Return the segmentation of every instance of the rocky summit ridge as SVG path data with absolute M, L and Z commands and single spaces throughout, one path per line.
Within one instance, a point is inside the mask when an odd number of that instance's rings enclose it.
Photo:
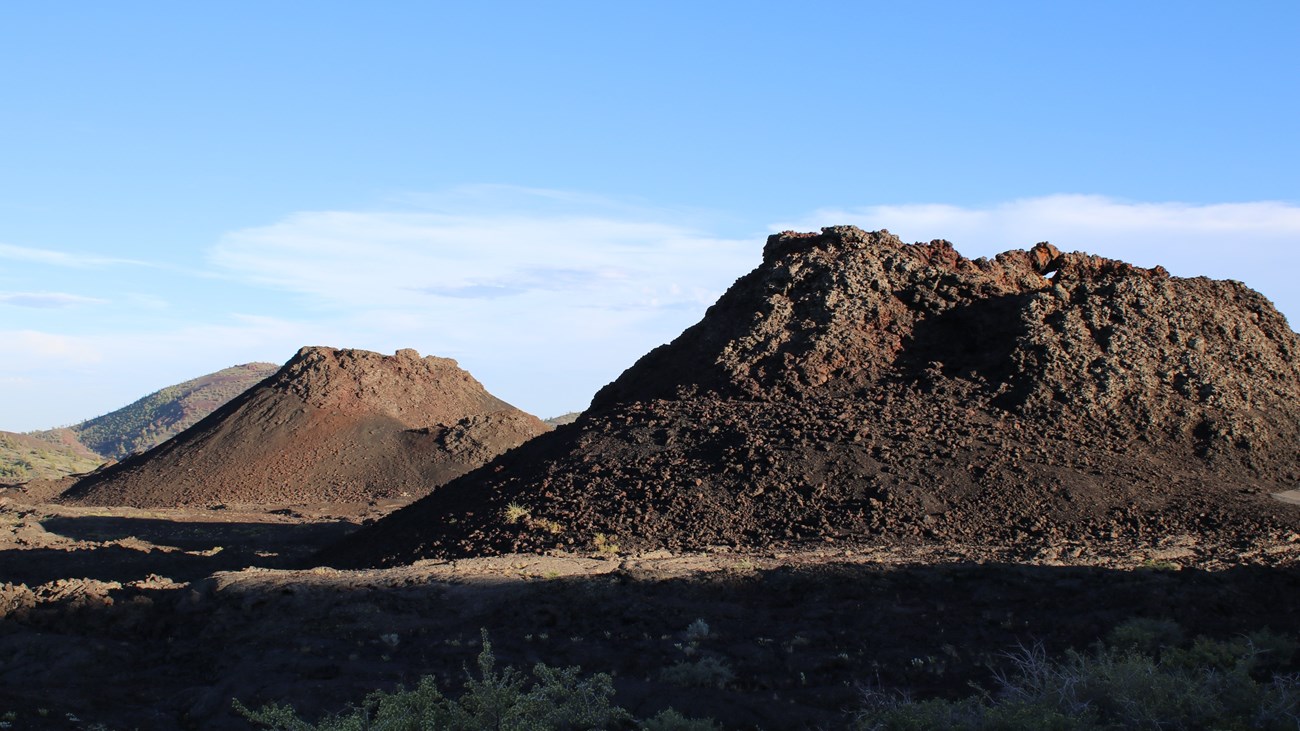
M 818 234 L 785 233 L 769 238 L 762 266 L 736 283 L 695 327 L 649 354 L 596 396 L 594 408 L 617 403 L 697 396 L 772 401 L 854 395 L 883 382 L 926 386 L 955 380 L 974 387 L 1002 411 L 1052 422 L 1083 419 L 1088 427 L 1117 436 L 1195 445 L 1196 451 L 1249 463 L 1289 458 L 1296 444 L 1300 369 L 1296 362 L 1297 337 L 1267 299 L 1238 282 L 1176 278 L 1160 267 L 1150 269 L 1082 253 L 1062 253 L 1047 242 L 987 259 L 966 259 L 946 241 L 907 245 L 886 232 L 869 233 L 850 227 L 835 227 Z
M 1271 303 L 1239 282 L 1188 278 L 1043 244 L 985 259 L 964 258 L 946 240 L 908 245 L 888 233 L 833 226 L 818 233 L 781 233 L 768 238 L 761 265 L 737 281 L 695 326 L 648 354 L 600 392 L 577 422 L 528 443 L 326 551 L 321 558 L 339 566 L 381 565 L 428 557 L 560 548 L 677 549 L 721 544 L 753 547 L 814 541 L 870 544 L 920 542 L 1063 546 L 1112 541 L 1179 542 L 1207 546 L 1300 536 L 1300 510 L 1269 497 L 1300 482 L 1300 341 Z
M 413 499 L 548 429 L 540 420 L 491 395 L 453 360 L 400 349 L 393 357 L 362 350 L 305 347 L 271 376 L 166 443 L 81 479 L 63 494 L 62 501 L 79 504 L 166 507 L 220 504 L 319 503 L 364 502 L 380 499 Z

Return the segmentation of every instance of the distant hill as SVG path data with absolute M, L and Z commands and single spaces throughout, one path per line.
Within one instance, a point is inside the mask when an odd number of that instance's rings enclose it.
M 86 447 L 107 459 L 120 459 L 132 453 L 146 450 L 168 439 L 194 424 L 226 403 L 276 372 L 279 365 L 257 362 L 232 367 L 162 389 L 118 410 L 62 430 L 40 432 L 32 435 L 42 439 L 62 431 L 70 431 Z
M 41 438 L 29 435 L 0 431 L 0 484 L 14 484 L 39 479 L 58 479 L 68 475 L 89 472 L 98 467 L 105 460 L 79 443 L 68 429 L 47 431 L 45 437 Z
M 552 427 L 556 427 L 575 422 L 582 412 L 569 412 L 558 416 L 544 419 L 544 423 Z

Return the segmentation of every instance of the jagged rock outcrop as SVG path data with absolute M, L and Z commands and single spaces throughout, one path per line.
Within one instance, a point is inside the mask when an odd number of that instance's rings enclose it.
M 1193 536 L 1195 540 L 1231 542 L 1292 533 L 1300 524 L 1300 512 L 1268 496 L 1300 481 L 1300 340 L 1267 300 L 1238 282 L 1183 277 L 1041 244 L 988 259 L 966 259 L 946 241 L 907 245 L 889 234 L 836 226 L 815 234 L 785 233 L 769 237 L 762 265 L 735 283 L 693 328 L 644 357 L 599 393 L 575 424 L 544 436 L 390 517 L 323 556 L 338 565 L 374 565 L 434 556 L 618 544 L 623 550 L 818 541 L 1060 542 Z
M 414 499 L 548 429 L 541 421 L 492 396 L 453 360 L 401 350 L 391 357 L 367 351 L 304 347 L 274 375 L 171 440 L 82 479 L 61 496 L 63 501 L 82 504 L 158 507 L 222 503 L 243 504 L 361 502 L 379 499 Z

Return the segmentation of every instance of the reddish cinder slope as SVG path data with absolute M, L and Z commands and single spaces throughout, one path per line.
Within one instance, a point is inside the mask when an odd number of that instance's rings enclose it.
M 548 429 L 541 421 L 492 396 L 454 361 L 403 350 L 391 357 L 367 351 L 304 347 L 276 374 L 169 441 L 83 479 L 63 494 L 62 501 L 79 504 L 154 507 L 216 504 L 363 502 L 380 498 L 416 498 Z
M 779 233 L 768 240 L 761 266 L 735 283 L 699 322 L 671 343 L 652 351 L 601 392 L 575 424 L 556 430 L 346 540 L 322 556 L 338 566 L 378 565 L 436 556 L 617 545 L 623 550 L 836 541 L 852 543 L 929 542 L 1059 545 L 1124 540 L 1237 546 L 1287 537 L 1300 528 L 1300 510 L 1269 497 L 1300 482 L 1300 341 L 1271 303 L 1239 282 L 1184 278 L 1080 253 L 1064 254 L 1047 244 L 971 261 L 946 242 L 907 245 L 888 233 L 836 226 L 815 234 Z

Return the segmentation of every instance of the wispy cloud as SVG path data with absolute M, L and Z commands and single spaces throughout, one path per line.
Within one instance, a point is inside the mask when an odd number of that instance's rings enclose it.
M 575 198 L 556 192 L 485 186 L 450 193 L 451 201 L 472 200 L 466 211 L 444 212 L 451 205 L 423 199 L 431 211 L 301 212 L 268 226 L 234 232 L 222 238 L 210 256 L 219 267 L 249 280 L 351 307 L 437 306 L 437 300 L 557 295 L 556 306 L 568 310 L 567 303 L 654 308 L 679 300 L 707 305 L 739 274 L 752 267 L 762 241 L 726 239 L 661 218 L 663 212 L 634 210 L 615 204 L 603 209 L 590 198 Z M 499 206 L 489 206 L 483 200 L 495 191 L 503 196 Z M 580 202 L 589 208 L 583 213 L 573 208 Z
M 147 265 L 149 263 L 130 259 L 79 253 L 73 253 L 55 250 L 26 247 L 0 243 L 0 259 L 71 268 L 92 268 L 116 264 Z
M 7 344 L 7 354 L 2 368 L 8 374 L 31 372 L 54 365 L 65 367 L 71 365 L 84 365 L 101 362 L 103 358 L 101 349 L 92 345 L 87 338 L 32 330 L 0 330 L 0 336 Z
M 172 306 L 170 302 L 166 299 L 153 294 L 134 292 L 128 292 L 122 295 L 122 298 L 125 303 L 131 306 L 146 310 L 165 310 Z
M 720 281 L 714 265 L 721 263 L 739 271 L 752 264 L 747 255 L 757 248 L 753 241 L 726 240 L 667 223 L 606 218 L 534 215 L 459 216 L 400 212 L 323 212 L 297 214 L 270 226 L 236 232 L 224 237 L 212 253 L 215 264 L 254 281 L 348 305 L 415 304 L 439 297 L 497 297 L 556 291 L 624 306 L 673 298 L 711 299 L 730 280 Z
M 689 211 L 681 214 L 583 195 L 497 186 L 477 186 L 409 200 L 402 210 L 303 212 L 262 227 L 231 232 L 211 250 L 211 262 L 238 279 L 294 294 L 317 312 L 330 312 L 334 329 L 355 335 L 348 345 L 385 350 L 405 346 L 456 358 L 502 397 L 544 414 L 584 407 L 586 398 L 651 348 L 672 339 L 699 317 L 733 281 L 759 263 L 763 234 L 734 239 L 713 236 Z M 578 379 L 583 385 L 565 390 L 561 383 Z
M 42 309 L 50 309 L 63 308 L 82 305 L 99 305 L 108 304 L 108 300 L 60 292 L 0 292 L 0 304 Z
M 771 229 L 813 230 L 825 225 L 852 224 L 868 229 L 887 229 L 906 240 L 948 239 L 967 256 L 990 255 L 1010 248 L 1023 248 L 1047 240 L 1064 250 L 1081 250 L 1146 266 L 1163 265 L 1176 275 L 1237 279 L 1268 295 L 1293 323 L 1300 322 L 1300 299 L 1292 280 L 1300 268 L 1300 206 L 1274 201 L 1201 205 L 1175 202 L 1130 202 L 1102 196 L 1056 195 L 1012 201 L 979 208 L 937 204 L 888 205 L 819 210 L 798 220 L 776 223 Z

